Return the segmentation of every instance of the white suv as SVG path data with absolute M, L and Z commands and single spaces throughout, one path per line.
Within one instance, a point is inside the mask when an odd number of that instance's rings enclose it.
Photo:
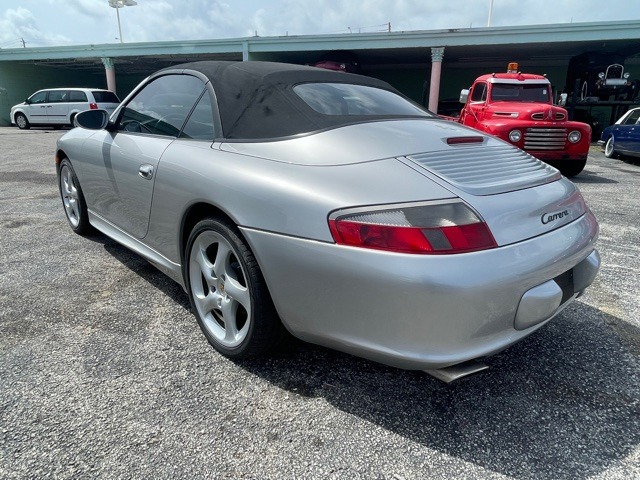
M 11 108 L 11 122 L 21 129 L 29 129 L 31 125 L 49 125 L 59 128 L 64 125 L 73 125 L 74 116 L 79 112 L 91 109 L 102 109 L 108 111 L 110 115 L 118 106 L 120 102 L 116 94 L 108 90 L 79 88 L 56 88 L 38 91 L 29 97 L 26 101 Z

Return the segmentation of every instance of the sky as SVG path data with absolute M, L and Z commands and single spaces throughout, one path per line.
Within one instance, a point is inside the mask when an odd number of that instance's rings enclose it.
M 225 0 L 136 0 L 139 5 L 119 9 L 123 42 L 140 42 L 234 38 L 257 36 L 310 35 L 343 33 L 364 33 L 386 31 L 430 30 L 487 27 L 491 0 Z M 107 0 L 0 0 L 0 49 L 9 48 L 116 43 L 120 41 L 116 9 L 110 7 Z M 491 26 L 506 26 L 632 20 L 640 20 L 640 0 L 493 0 Z

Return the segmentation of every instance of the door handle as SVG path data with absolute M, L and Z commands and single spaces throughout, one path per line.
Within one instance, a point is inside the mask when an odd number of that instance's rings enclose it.
M 151 179 L 153 176 L 153 172 L 154 168 L 153 166 L 148 164 L 145 164 L 140 166 L 139 170 L 139 174 L 142 178 L 147 179 Z

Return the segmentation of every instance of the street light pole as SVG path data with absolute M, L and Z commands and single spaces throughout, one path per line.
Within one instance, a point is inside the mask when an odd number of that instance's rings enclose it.
M 490 0 L 489 14 L 488 19 L 487 27 L 490 27 L 492 22 L 492 18 L 493 6 L 494 1 L 492 0 Z
M 118 25 L 119 33 L 119 37 L 120 43 L 123 43 L 121 24 L 119 13 L 119 9 L 128 6 L 136 6 L 137 2 L 134 0 L 108 0 L 109 6 L 116 9 Z

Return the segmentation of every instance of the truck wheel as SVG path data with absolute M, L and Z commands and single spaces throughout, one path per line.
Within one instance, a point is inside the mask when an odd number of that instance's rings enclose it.
M 561 173 L 566 177 L 573 177 L 581 173 L 586 165 L 586 160 L 581 161 L 568 161 L 558 167 Z
M 584 101 L 587 96 L 588 96 L 588 85 L 587 81 L 584 81 L 581 88 L 580 95 L 580 99 Z
M 629 87 L 628 93 L 627 94 L 626 99 L 630 101 L 635 100 L 638 96 L 639 91 L 640 93 L 640 80 L 634 80 Z

